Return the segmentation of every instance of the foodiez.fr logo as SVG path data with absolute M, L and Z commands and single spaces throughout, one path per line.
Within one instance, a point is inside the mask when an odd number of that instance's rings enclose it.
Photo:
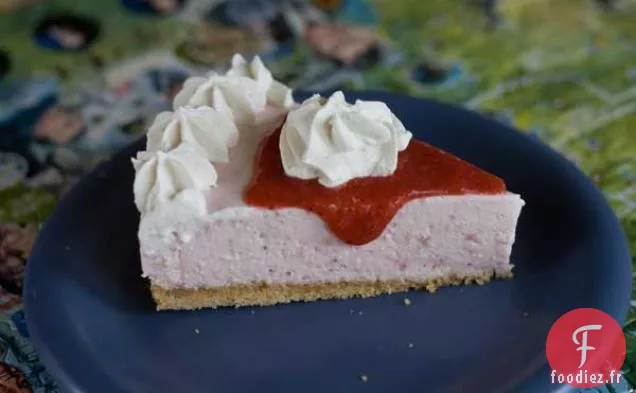
M 581 308 L 569 312 L 560 317 L 553 325 L 548 335 L 546 345 L 546 353 L 548 361 L 552 369 L 550 376 L 552 383 L 567 384 L 580 388 L 588 388 L 601 386 L 608 383 L 619 383 L 621 378 L 620 369 L 625 359 L 626 351 L 626 344 L 624 335 L 620 326 L 611 316 L 597 309 Z

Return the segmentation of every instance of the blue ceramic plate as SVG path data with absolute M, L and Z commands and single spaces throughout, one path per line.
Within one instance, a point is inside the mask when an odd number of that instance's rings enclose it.
M 141 141 L 98 168 L 69 193 L 38 238 L 28 265 L 25 293 L 28 328 L 45 365 L 69 391 L 92 393 L 198 393 L 273 392 L 277 393 L 434 392 L 551 392 L 566 388 L 551 385 L 545 355 L 545 340 L 552 323 L 565 312 L 580 307 L 599 308 L 622 322 L 628 309 L 631 281 L 628 249 L 619 223 L 599 191 L 571 163 L 536 140 L 503 125 L 467 111 L 434 102 L 383 93 L 357 93 L 347 97 L 385 101 L 415 136 L 449 151 L 505 179 L 510 190 L 520 194 L 527 202 L 521 216 L 512 259 L 517 268 L 514 280 L 495 281 L 488 285 L 445 288 L 432 295 L 422 292 L 340 301 L 325 301 L 258 308 L 208 310 L 193 312 L 155 312 L 145 281 L 141 276 L 136 233 L 139 219 L 132 197 L 133 170 L 129 159 L 144 145 Z M 408 295 L 412 305 L 406 306 L 403 301 Z

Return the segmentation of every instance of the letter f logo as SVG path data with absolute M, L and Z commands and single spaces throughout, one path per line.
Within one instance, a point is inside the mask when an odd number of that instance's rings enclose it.
M 564 383 L 579 388 L 591 388 L 605 385 L 606 378 L 611 378 L 612 369 L 617 376 L 624 362 L 626 353 L 625 338 L 622 328 L 613 317 L 600 310 L 591 308 L 580 308 L 568 312 L 561 316 L 552 326 L 546 340 L 546 356 L 553 373 L 550 377 L 557 383 Z
M 572 339 L 575 344 L 580 345 L 577 349 L 577 351 L 581 351 L 581 360 L 580 364 L 578 368 L 580 368 L 585 364 L 586 360 L 587 350 L 594 350 L 597 348 L 587 345 L 588 340 L 588 331 L 593 330 L 601 330 L 602 325 L 585 325 L 575 330 L 572 336 Z M 578 333 L 582 333 L 582 339 L 580 343 L 577 337 Z

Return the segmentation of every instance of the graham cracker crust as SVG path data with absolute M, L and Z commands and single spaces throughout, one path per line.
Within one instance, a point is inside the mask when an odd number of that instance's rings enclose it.
M 440 287 L 475 283 L 481 286 L 494 278 L 509 278 L 513 277 L 513 272 L 496 272 L 490 271 L 475 275 L 467 276 L 452 275 L 439 278 L 419 281 L 415 280 L 400 280 L 369 282 L 345 282 L 314 284 L 252 284 L 210 288 L 187 289 L 183 288 L 164 288 L 151 284 L 151 292 L 158 310 L 191 310 L 205 308 L 255 306 L 263 306 L 300 301 L 305 302 L 330 299 L 345 299 L 355 297 L 365 298 L 385 294 L 404 292 L 411 290 L 424 290 L 433 293 Z

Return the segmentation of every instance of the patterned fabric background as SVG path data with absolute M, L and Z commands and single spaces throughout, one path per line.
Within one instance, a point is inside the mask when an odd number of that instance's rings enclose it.
M 155 113 L 165 109 L 186 76 L 226 66 L 232 53 L 259 54 L 269 64 L 276 76 L 295 88 L 311 90 L 335 89 L 384 89 L 456 103 L 480 111 L 542 139 L 576 162 L 605 192 L 625 228 L 634 252 L 636 243 L 636 0 L 120 0 L 0 0 L 0 392 L 49 393 L 61 391 L 40 364 L 29 340 L 20 298 L 24 266 L 37 231 L 60 198 L 94 165 L 143 134 Z M 590 391 L 628 392 L 636 377 L 636 313 L 632 311 L 625 327 L 629 351 L 624 371 L 627 382 Z

